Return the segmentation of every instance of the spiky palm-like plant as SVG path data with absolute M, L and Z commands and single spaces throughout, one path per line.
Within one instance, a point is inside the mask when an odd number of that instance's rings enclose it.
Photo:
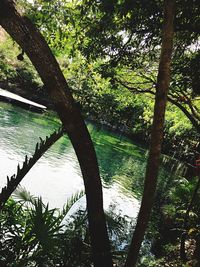
M 61 245 L 64 241 L 63 236 L 73 234 L 68 231 L 64 231 L 62 221 L 64 217 L 75 202 L 80 198 L 80 194 L 71 197 L 66 204 L 64 209 L 60 212 L 56 209 L 50 209 L 48 204 L 44 204 L 41 197 L 37 198 L 33 196 L 23 188 L 19 188 L 15 193 L 14 196 L 16 200 L 10 199 L 0 214 L 0 248 L 1 252 L 0 259 L 0 267 L 4 264 L 9 264 L 9 266 L 17 267 L 30 266 L 55 266 L 58 261 L 63 262 L 66 260 L 60 258 L 60 249 Z M 69 235 L 67 239 L 71 239 Z

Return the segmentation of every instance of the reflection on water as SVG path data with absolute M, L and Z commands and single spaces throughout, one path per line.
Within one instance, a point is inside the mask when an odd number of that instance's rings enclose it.
M 98 158 L 100 167 L 101 175 L 106 183 L 107 184 L 111 184 L 114 182 L 119 184 L 121 188 L 124 192 L 134 193 L 135 196 L 140 196 L 143 186 L 143 181 L 146 164 L 146 150 L 142 149 L 141 146 L 135 144 L 128 139 L 124 137 L 121 141 L 118 136 L 103 129 L 97 132 L 95 126 L 91 125 L 88 126 L 95 144 L 95 148 L 97 153 Z
M 104 192 L 105 200 L 105 205 L 112 204 L 119 204 L 123 210 L 127 209 L 126 213 L 135 213 L 138 208 L 138 203 L 133 196 L 139 196 L 142 190 L 144 173 L 146 161 L 145 158 L 146 151 L 139 146 L 134 144 L 125 138 L 121 140 L 118 136 L 111 133 L 103 129 L 97 129 L 93 124 L 87 124 L 95 145 L 101 173 L 105 187 Z M 44 138 L 60 126 L 59 120 L 53 112 L 41 114 L 30 112 L 6 103 L 0 103 L 0 160 L 1 164 L 0 183 L 1 187 L 5 185 L 7 175 L 11 175 L 15 173 L 18 162 L 22 164 L 26 154 L 29 156 L 33 154 L 35 148 L 35 144 L 39 141 L 39 137 Z M 37 196 L 42 195 L 44 202 L 50 202 L 51 207 L 62 207 L 67 199 L 74 193 L 83 189 L 83 183 L 78 162 L 71 144 L 65 135 L 53 145 L 30 171 L 23 180 L 21 185 L 26 187 L 31 193 Z

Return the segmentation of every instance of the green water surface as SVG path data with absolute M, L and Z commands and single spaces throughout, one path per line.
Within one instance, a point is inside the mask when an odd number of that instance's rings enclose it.
M 98 159 L 102 179 L 104 186 L 104 197 L 108 202 L 114 204 L 125 203 L 126 208 L 130 210 L 132 207 L 138 210 L 138 199 L 142 193 L 144 176 L 146 163 L 147 151 L 137 144 L 124 137 L 120 138 L 119 135 L 111 133 L 102 126 L 98 127 L 89 123 L 87 125 L 94 143 Z M 39 141 L 39 137 L 44 138 L 55 130 L 61 126 L 60 122 L 55 113 L 49 111 L 42 114 L 40 114 L 25 110 L 7 103 L 0 102 L 0 163 L 1 161 L 0 184 L 1 188 L 6 182 L 6 176 L 16 173 L 17 164 L 23 162 L 25 155 L 31 156 L 34 151 L 36 143 Z M 22 181 L 22 186 L 26 187 L 31 193 L 37 196 L 41 195 L 44 201 L 49 202 L 52 207 L 61 207 L 72 194 L 83 189 L 83 183 L 79 166 L 75 153 L 67 136 L 64 136 L 52 146 L 30 171 Z M 164 177 L 167 173 L 162 167 L 160 175 Z

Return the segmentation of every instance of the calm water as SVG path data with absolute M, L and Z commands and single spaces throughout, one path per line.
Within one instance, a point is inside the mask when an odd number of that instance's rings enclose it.
M 139 205 L 138 198 L 141 194 L 146 161 L 146 151 L 141 147 L 124 138 L 120 140 L 119 136 L 113 134 L 103 129 L 99 129 L 92 124 L 88 124 L 88 128 L 94 142 L 97 154 L 104 188 L 105 209 L 110 205 L 115 206 L 124 213 L 130 216 L 136 213 Z M 0 102 L 0 165 L 1 169 L 0 176 L 0 187 L 4 186 L 6 182 L 6 175 L 10 176 L 16 173 L 17 163 L 22 163 L 26 154 L 29 156 L 33 154 L 36 143 L 39 139 L 39 137 L 44 138 L 60 126 L 59 120 L 54 113 L 48 112 L 41 114 L 33 113 L 7 103 Z M 54 144 L 51 148 L 37 163 L 26 176 L 23 180 L 21 184 L 23 186 L 35 196 L 42 196 L 44 202 L 49 202 L 51 207 L 62 207 L 68 198 L 74 193 L 83 189 L 83 182 L 81 176 L 80 168 L 73 149 L 68 138 L 64 136 Z M 166 175 L 165 170 L 161 169 L 161 176 Z

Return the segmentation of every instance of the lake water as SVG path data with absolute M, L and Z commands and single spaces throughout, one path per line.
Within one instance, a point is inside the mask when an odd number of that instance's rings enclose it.
M 111 206 L 121 213 L 131 217 L 136 215 L 139 207 L 139 198 L 142 191 L 146 160 L 146 150 L 137 144 L 135 144 L 125 137 L 121 138 L 117 135 L 88 123 L 88 128 L 92 137 L 97 155 L 102 179 L 104 187 L 103 191 L 104 195 L 104 205 L 107 210 Z M 6 182 L 6 176 L 12 176 L 16 171 L 18 162 L 21 165 L 26 155 L 31 156 L 40 137 L 44 139 L 48 135 L 60 127 L 60 122 L 55 113 L 51 112 L 47 112 L 40 114 L 25 110 L 7 103 L 0 102 L 0 187 L 4 186 Z M 64 205 L 68 198 L 78 191 L 84 189 L 78 161 L 70 142 L 67 136 L 63 136 L 49 149 L 25 177 L 20 184 L 36 196 L 42 196 L 44 202 L 49 202 L 50 206 L 60 208 Z M 160 175 L 164 177 L 168 173 L 161 168 Z

